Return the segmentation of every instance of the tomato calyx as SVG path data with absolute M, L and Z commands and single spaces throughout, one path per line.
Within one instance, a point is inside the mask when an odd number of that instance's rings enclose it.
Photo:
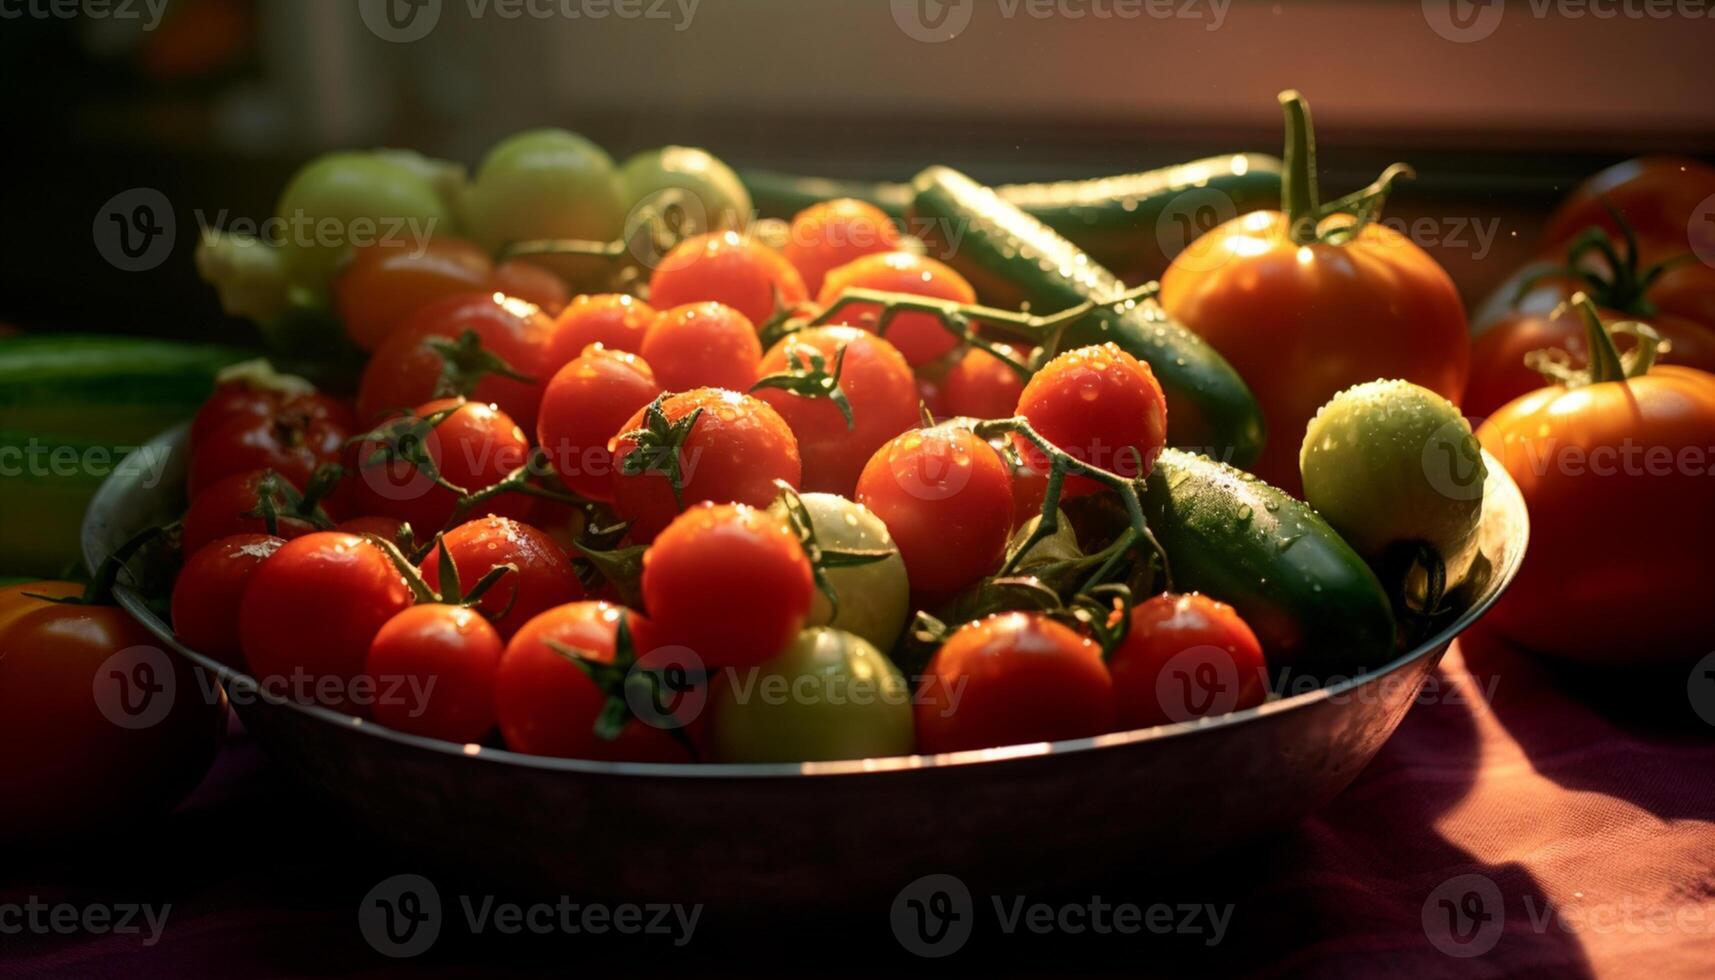
M 1281 187 L 1281 199 L 1289 238 L 1295 244 L 1343 244 L 1354 240 L 1365 227 L 1377 219 L 1395 181 L 1416 176 L 1408 164 L 1396 163 L 1390 166 L 1368 187 L 1325 204 L 1320 203 L 1316 171 L 1314 134 L 1308 104 L 1297 90 L 1286 90 L 1277 95 L 1285 117 L 1285 133 Z M 1343 215 L 1349 217 L 1350 221 L 1323 228 L 1327 219 Z
M 519 570 L 516 564 L 510 562 L 493 566 L 478 579 L 469 590 L 462 590 L 456 564 L 440 533 L 436 535 L 431 545 L 431 549 L 439 549 L 437 572 L 440 590 L 430 587 L 415 563 L 394 542 L 373 533 L 366 533 L 360 536 L 379 549 L 396 568 L 418 604 L 438 604 L 460 607 L 475 608 L 485 595 L 507 574 L 518 574 Z M 517 597 L 516 590 L 503 609 L 487 618 L 498 620 L 505 617 Z
M 652 667 L 640 664 L 628 616 L 621 614 L 616 627 L 614 654 L 611 660 L 601 659 L 592 653 L 552 639 L 542 640 L 548 649 L 582 671 L 607 698 L 594 723 L 594 735 L 604 742 L 615 741 L 633 719 L 647 726 L 651 721 L 640 716 L 634 704 L 660 705 L 668 703 L 669 697 L 707 680 L 707 671 L 693 671 L 676 662 Z M 701 759 L 697 748 L 681 725 L 662 726 L 671 737 L 686 749 L 693 761 Z
M 574 539 L 572 545 L 601 578 L 612 586 L 623 604 L 631 608 L 645 611 L 641 583 L 643 556 L 648 546 L 638 545 L 615 549 L 600 549 Z
M 1648 317 L 1658 312 L 1646 295 L 1666 272 L 1697 258 L 1689 252 L 1640 268 L 1639 245 L 1633 226 L 1604 196 L 1600 201 L 1622 234 L 1623 244 L 1617 246 L 1607 229 L 1593 224 L 1575 237 L 1569 246 L 1565 263 L 1523 279 L 1512 299 L 1516 306 L 1536 286 L 1545 279 L 1564 277 L 1577 281 L 1598 306 L 1636 317 Z M 1588 266 L 1583 260 L 1592 253 L 1600 254 L 1608 272 Z
M 257 505 L 254 509 L 243 512 L 240 517 L 263 520 L 267 535 L 278 536 L 281 520 L 294 519 L 308 524 L 319 530 L 327 530 L 333 527 L 333 522 L 319 504 L 335 489 L 345 473 L 344 467 L 330 463 L 318 466 L 302 493 L 276 472 L 268 469 L 256 482 Z
M 836 347 L 832 372 L 827 371 L 827 360 L 821 351 L 812 348 L 806 351 L 791 347 L 786 350 L 787 370 L 765 376 L 754 383 L 749 389 L 751 393 L 768 388 L 778 389 L 807 398 L 826 398 L 839 408 L 848 431 L 855 429 L 855 418 L 849 399 L 840 384 L 847 347 L 845 342 Z
M 1580 369 L 1571 366 L 1570 356 L 1564 349 L 1552 348 L 1529 352 L 1525 357 L 1526 365 L 1542 374 L 1551 382 L 1574 388 L 1605 382 L 1624 382 L 1648 372 L 1663 344 L 1661 336 L 1647 324 L 1636 321 L 1623 321 L 1607 325 L 1602 322 L 1595 303 L 1587 294 L 1578 291 L 1568 302 L 1558 306 L 1551 316 L 1558 317 L 1574 309 L 1585 319 L 1589 361 L 1588 368 Z M 1613 340 L 1614 333 L 1632 336 L 1637 342 L 1631 351 L 1622 356 Z
M 81 594 L 73 596 L 56 596 L 27 592 L 21 593 L 26 597 L 58 605 L 79 606 L 114 606 L 116 602 L 113 591 L 120 573 L 125 571 L 130 562 L 143 548 L 176 530 L 177 524 L 162 526 L 152 526 L 144 529 L 122 543 L 101 563 Z
M 810 513 L 795 488 L 785 481 L 776 479 L 774 483 L 779 492 L 776 501 L 782 504 L 789 528 L 796 537 L 809 562 L 816 587 L 829 602 L 831 620 L 839 613 L 839 596 L 827 574 L 829 570 L 867 565 L 885 560 L 896 553 L 891 549 L 833 549 L 824 547 L 819 544 Z
M 463 498 L 472 492 L 453 483 L 442 474 L 429 449 L 431 435 L 436 427 L 464 407 L 462 402 L 433 411 L 426 415 L 417 415 L 407 410 L 370 431 L 356 435 L 347 440 L 347 447 L 373 442 L 376 446 L 366 459 L 359 461 L 360 468 L 369 468 L 399 461 L 409 465 L 441 487 Z
M 808 302 L 794 304 L 783 302 L 777 284 L 769 286 L 774 299 L 775 311 L 768 319 L 757 325 L 758 339 L 764 350 L 768 350 L 785 337 L 809 325 L 819 312 L 815 306 Z
M 535 384 L 535 379 L 519 372 L 501 357 L 486 349 L 477 331 L 466 329 L 455 339 L 434 336 L 424 341 L 425 345 L 437 353 L 441 358 L 442 368 L 433 393 L 433 398 L 470 397 L 485 378 L 493 375 L 527 384 Z
M 663 392 L 645 408 L 643 427 L 623 433 L 617 439 L 633 441 L 633 447 L 618 463 L 620 473 L 625 476 L 660 475 L 667 479 L 679 511 L 684 509 L 683 447 L 704 409 L 700 405 L 678 420 L 670 420 L 662 407 L 670 394 Z

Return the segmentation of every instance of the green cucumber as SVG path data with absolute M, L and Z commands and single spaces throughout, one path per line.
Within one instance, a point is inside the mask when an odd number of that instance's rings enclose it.
M 133 446 L 191 415 L 212 391 L 218 369 L 255 355 L 230 347 L 115 336 L 69 334 L 65 335 L 30 335 L 0 339 L 0 429 Z
M 97 442 L 0 430 L 0 573 L 11 575 L 58 576 L 79 562 L 81 525 L 87 505 L 107 475 L 117 466 L 128 450 Z
M 911 220 L 932 240 L 930 252 L 962 273 L 986 301 L 1002 306 L 1029 304 L 1036 313 L 1048 314 L 1091 300 L 1110 300 L 1124 293 L 1125 285 L 1061 235 L 964 175 L 945 167 L 932 167 L 918 176 Z M 1150 365 L 1167 398 L 1169 444 L 1209 454 L 1243 467 L 1254 461 L 1264 442 L 1263 417 L 1253 395 L 1235 370 L 1208 343 L 1172 319 L 1152 300 L 1121 310 L 1102 308 L 1067 327 L 1061 350 L 1110 341 Z
M 1370 567 L 1309 506 L 1248 473 L 1195 454 L 1166 449 L 1159 457 L 1141 496 L 1145 517 L 1169 558 L 1175 590 L 1203 592 L 1234 607 L 1258 636 L 1272 668 L 1287 674 L 1288 687 L 1300 677 L 1327 680 L 1378 667 L 1395 655 L 1395 624 L 1389 597 Z

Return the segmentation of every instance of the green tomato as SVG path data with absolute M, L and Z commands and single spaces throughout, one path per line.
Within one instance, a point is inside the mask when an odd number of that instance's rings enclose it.
M 716 755 L 724 762 L 802 762 L 868 758 L 910 754 L 914 749 L 913 710 L 910 686 L 890 660 L 865 639 L 839 630 L 819 627 L 803 630 L 785 650 L 757 668 L 723 671 L 712 698 L 712 723 Z
M 278 203 L 275 216 L 280 223 L 275 235 L 282 269 L 289 284 L 321 296 L 354 247 L 377 241 L 396 241 L 408 247 L 422 244 L 432 235 L 455 233 L 453 213 L 432 182 L 418 170 L 374 153 L 349 151 L 325 154 L 305 165 L 289 182 Z
M 864 506 L 837 495 L 825 493 L 806 493 L 799 495 L 808 513 L 820 548 L 831 550 L 875 551 L 888 548 L 893 554 L 879 562 L 829 569 L 826 575 L 839 601 L 837 610 L 818 589 L 806 624 L 831 626 L 856 634 L 881 649 L 891 649 L 904 628 L 909 612 L 909 586 L 905 565 L 885 524 Z M 782 519 L 786 519 L 785 504 L 777 501 L 771 509 Z
M 1462 580 L 1476 557 L 1485 467 L 1475 437 L 1457 407 L 1434 392 L 1402 380 L 1380 380 L 1359 385 L 1335 395 L 1309 423 L 1299 459 L 1306 499 L 1353 548 L 1373 563 L 1381 561 L 1395 545 L 1418 542 L 1433 548 L 1445 565 L 1448 588 Z
M 743 228 L 752 217 L 752 201 L 747 189 L 734 171 L 723 162 L 703 149 L 672 146 L 637 153 L 627 160 L 619 172 L 633 210 L 644 204 L 653 204 L 659 210 L 677 208 L 677 215 L 666 214 L 665 219 L 672 228 L 685 234 Z
M 576 239 L 606 243 L 620 238 L 626 212 L 625 197 L 611 157 L 597 144 L 579 135 L 559 129 L 537 129 L 515 134 L 489 150 L 465 196 L 465 217 L 473 238 L 492 253 L 513 242 L 538 239 Z M 573 279 L 585 279 L 596 266 L 595 261 L 569 256 L 543 256 L 535 260 Z

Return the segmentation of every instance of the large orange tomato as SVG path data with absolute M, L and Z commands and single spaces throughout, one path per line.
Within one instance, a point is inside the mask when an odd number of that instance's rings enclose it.
M 1298 452 L 1309 418 L 1340 389 L 1380 378 L 1403 378 L 1430 389 L 1457 404 L 1465 389 L 1470 355 L 1465 315 L 1457 290 L 1446 272 L 1403 234 L 1371 222 L 1390 181 L 1385 177 L 1368 192 L 1324 206 L 1317 205 L 1308 110 L 1296 92 L 1280 96 L 1287 115 L 1286 169 L 1282 183 L 1285 212 L 1250 212 L 1215 228 L 1174 260 L 1161 279 L 1161 301 L 1167 312 L 1206 339 L 1240 372 L 1263 408 L 1269 439 L 1253 470 L 1278 486 L 1299 493 Z
M 1715 608 L 1704 593 L 1715 578 L 1715 507 L 1710 506 L 1715 460 L 1715 374 L 1670 365 L 1649 367 L 1648 356 L 1624 365 L 1592 302 L 1580 294 L 1575 302 L 1585 319 L 1592 365 L 1588 373 L 1513 400 L 1488 419 L 1475 434 L 1519 484 L 1531 516 L 1531 542 L 1518 578 L 1487 619 L 1496 631 L 1522 645 L 1569 659 L 1617 664 L 1679 661 L 1707 653 L 1715 631 Z

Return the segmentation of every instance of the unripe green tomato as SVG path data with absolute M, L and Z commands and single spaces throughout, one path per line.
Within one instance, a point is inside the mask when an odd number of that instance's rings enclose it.
M 1463 579 L 1476 556 L 1486 470 L 1477 441 L 1457 407 L 1434 392 L 1403 380 L 1380 380 L 1351 387 L 1332 398 L 1309 423 L 1299 459 L 1306 501 L 1360 554 L 1374 562 L 1398 542 L 1420 542 L 1433 547 L 1445 564 L 1448 588 Z
M 890 548 L 894 554 L 878 562 L 829 569 L 826 574 L 839 600 L 837 614 L 826 596 L 818 590 L 806 624 L 827 625 L 856 634 L 881 649 L 892 649 L 909 617 L 909 586 L 905 565 L 884 523 L 864 506 L 837 495 L 825 493 L 806 493 L 799 495 L 810 518 L 819 546 L 825 550 L 873 551 Z M 778 502 L 770 508 L 780 519 L 787 519 L 783 503 Z
M 890 660 L 866 640 L 840 630 L 818 627 L 805 630 L 783 651 L 757 668 L 722 671 L 712 700 L 715 755 L 723 762 L 802 762 L 868 758 L 910 754 L 915 746 L 910 686 Z
M 465 195 L 465 219 L 472 238 L 492 253 L 509 243 L 537 239 L 575 239 L 607 243 L 620 238 L 627 207 L 612 158 L 599 146 L 582 136 L 559 129 L 538 129 L 515 134 L 492 148 L 480 166 Z M 586 279 L 597 261 L 564 255 L 532 258 L 571 279 Z
M 375 153 L 343 151 L 321 155 L 300 169 L 288 183 L 275 210 L 279 225 L 267 238 L 280 246 L 279 259 L 289 284 L 324 296 L 334 275 L 355 247 L 379 241 L 393 242 L 407 249 L 421 246 L 431 235 L 455 233 L 455 216 L 432 182 L 415 169 Z
M 630 207 L 635 211 L 640 205 L 650 204 L 661 210 L 679 209 L 676 214 L 664 214 L 664 219 L 675 229 L 687 235 L 714 230 L 742 229 L 749 221 L 753 210 L 750 194 L 735 172 L 722 161 L 702 149 L 676 146 L 667 146 L 634 154 L 619 170 Z M 662 193 L 676 190 L 685 194 Z M 686 222 L 682 228 L 674 222 Z

